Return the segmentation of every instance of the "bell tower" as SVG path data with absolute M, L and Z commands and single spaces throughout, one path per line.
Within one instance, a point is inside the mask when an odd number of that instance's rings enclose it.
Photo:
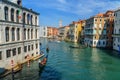
M 62 20 L 60 20 L 59 23 L 59 27 L 62 27 Z

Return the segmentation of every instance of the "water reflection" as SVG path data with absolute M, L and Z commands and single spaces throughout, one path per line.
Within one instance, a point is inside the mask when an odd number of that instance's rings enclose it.
M 42 73 L 41 75 L 40 73 L 41 76 L 39 80 L 61 80 L 62 76 L 60 72 L 53 68 L 49 66 L 46 66 L 43 72 Z M 49 77 L 48 78 L 48 76 L 49 76 Z

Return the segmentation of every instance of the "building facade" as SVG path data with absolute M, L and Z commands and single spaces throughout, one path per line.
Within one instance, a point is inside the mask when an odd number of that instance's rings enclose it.
M 58 30 L 58 36 L 59 40 L 64 40 L 64 37 L 65 27 L 59 27 Z
M 114 12 L 115 16 L 114 24 L 114 28 L 113 41 L 113 49 L 119 51 L 120 51 L 120 9 L 119 9 Z
M 47 37 L 47 27 L 46 26 L 44 27 L 41 26 L 40 29 L 39 37 Z
M 78 42 L 82 44 L 84 44 L 84 29 L 86 22 L 85 20 L 80 20 L 79 23 L 78 36 Z
M 112 35 L 114 30 L 114 17 L 115 19 L 114 15 L 114 11 L 110 10 L 105 13 L 106 20 L 105 24 L 106 28 L 106 38 L 107 36 L 106 41 L 106 48 L 113 48 L 113 39 Z
M 53 28 L 52 32 L 53 30 L 53 38 L 57 38 L 58 36 L 58 28 L 53 27 L 52 30 Z
M 50 38 L 57 38 L 58 34 L 58 29 L 54 27 L 47 27 L 47 37 Z
M 106 47 L 106 27 L 104 26 L 105 22 L 105 19 L 104 14 L 100 13 L 101 14 L 97 14 L 97 15 L 90 18 L 86 20 L 85 31 L 85 42 L 84 40 L 85 44 L 87 44 L 88 46 L 95 47 Z
M 108 11 L 104 14 L 101 13 L 96 15 L 97 16 L 94 16 L 86 20 L 85 31 L 85 44 L 86 44 L 92 47 L 99 47 L 112 48 L 113 40 L 112 35 L 114 27 L 114 12 L 109 10 L 110 11 Z
M 77 22 L 74 22 L 74 21 L 69 25 L 70 29 L 69 27 L 68 37 L 69 41 L 76 42 L 77 42 L 77 38 L 78 39 L 76 32 L 77 34 Z
M 76 22 L 74 21 L 69 25 L 69 29 L 68 36 L 70 41 L 75 42 L 80 42 L 81 38 L 81 34 L 83 29 L 82 27 L 83 27 L 85 23 L 84 20 L 80 20 Z
M 7 69 L 11 67 L 11 61 L 13 60 L 15 66 L 18 63 L 23 63 L 27 58 L 29 55 L 29 58 L 38 56 L 39 54 L 39 13 L 36 12 L 31 9 L 28 9 L 22 6 L 21 0 L 14 0 L 12 3 L 11 0 L 0 0 L 0 32 L 0 67 L 2 67 L 7 68 Z
M 52 36 L 53 32 L 53 31 L 52 27 L 47 27 L 47 36 L 48 38 L 52 38 L 53 34 Z

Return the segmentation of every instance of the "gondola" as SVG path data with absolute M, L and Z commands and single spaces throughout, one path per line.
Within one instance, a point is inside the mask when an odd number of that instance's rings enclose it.
M 86 46 L 68 46 L 71 48 L 81 49 L 88 48 Z
M 45 66 L 47 62 L 47 57 L 45 57 L 45 59 L 44 57 L 42 61 L 39 61 L 39 69 L 43 69 Z
M 71 48 L 81 48 L 78 46 L 68 46 Z

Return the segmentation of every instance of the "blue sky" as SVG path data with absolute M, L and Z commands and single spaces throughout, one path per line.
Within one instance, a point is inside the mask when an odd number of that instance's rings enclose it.
M 40 26 L 51 26 L 56 27 L 60 26 L 57 24 L 59 24 L 59 20 L 62 20 L 63 26 L 68 25 L 73 21 L 78 21 L 80 19 L 85 19 L 89 18 L 89 17 L 99 13 L 102 12 L 104 12 L 108 10 L 114 10 L 120 7 L 120 0 L 23 0 L 23 6 L 28 8 L 32 8 L 33 10 L 38 12 L 39 14 L 40 12 Z

